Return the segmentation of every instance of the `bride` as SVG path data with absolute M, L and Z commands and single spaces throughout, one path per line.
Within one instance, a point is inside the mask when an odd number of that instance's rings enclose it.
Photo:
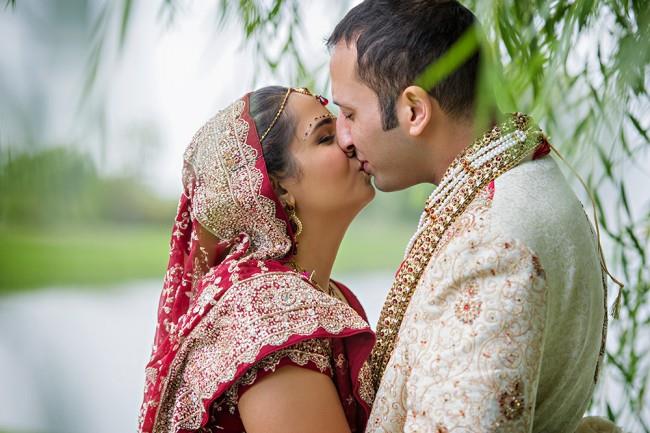
M 160 300 L 152 357 L 146 368 L 145 392 L 138 425 L 141 432 L 355 432 L 363 432 L 373 398 L 369 367 L 366 362 L 375 340 L 360 303 L 347 288 L 329 277 L 341 241 L 354 216 L 375 196 L 369 179 L 356 159 L 349 159 L 336 145 L 335 118 L 324 106 L 328 101 L 304 89 L 272 86 L 253 91 L 213 116 L 196 134 L 184 154 L 183 191 L 171 238 L 170 258 Z

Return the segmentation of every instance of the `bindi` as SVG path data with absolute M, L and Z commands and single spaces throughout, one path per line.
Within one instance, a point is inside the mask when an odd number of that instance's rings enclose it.
M 327 113 L 320 116 L 315 117 L 309 124 L 307 131 L 303 134 L 305 139 L 316 129 L 324 124 L 329 123 L 337 118 L 330 113 Z

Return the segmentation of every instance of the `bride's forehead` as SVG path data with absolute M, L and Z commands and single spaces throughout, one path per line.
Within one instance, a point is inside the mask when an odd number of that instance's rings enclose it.
M 298 94 L 294 98 L 290 98 L 289 104 L 291 105 L 291 110 L 296 117 L 298 123 L 311 123 L 314 119 L 324 117 L 334 117 L 332 113 L 313 96 Z

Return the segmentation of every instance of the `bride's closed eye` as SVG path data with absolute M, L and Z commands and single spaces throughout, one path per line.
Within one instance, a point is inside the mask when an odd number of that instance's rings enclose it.
M 328 144 L 333 142 L 335 138 L 335 135 L 325 135 L 327 136 L 323 136 L 316 142 L 319 144 Z

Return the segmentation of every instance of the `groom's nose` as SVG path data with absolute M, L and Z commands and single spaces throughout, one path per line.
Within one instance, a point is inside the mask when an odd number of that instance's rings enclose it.
M 342 115 L 337 116 L 336 126 L 337 142 L 342 151 L 350 158 L 355 156 L 355 147 L 353 143 L 352 137 L 348 123 L 347 119 Z

